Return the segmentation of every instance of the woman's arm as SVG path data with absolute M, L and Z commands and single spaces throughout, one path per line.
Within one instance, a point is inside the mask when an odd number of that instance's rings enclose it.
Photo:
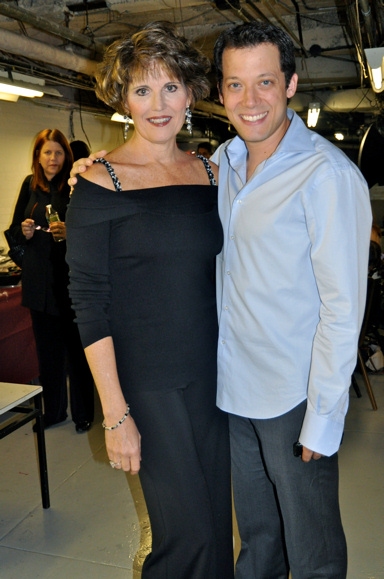
M 118 375 L 114 345 L 109 320 L 109 313 L 111 296 L 109 248 L 111 223 L 106 213 L 103 192 L 100 199 L 94 185 L 81 179 L 69 204 L 66 216 L 67 234 L 67 250 L 66 257 L 70 270 L 70 281 L 69 290 L 86 356 L 101 400 L 105 425 L 110 427 L 118 424 L 125 414 L 129 400 L 125 400 Z M 140 435 L 132 418 L 130 414 L 116 429 L 104 431 L 109 461 L 119 464 L 118 468 L 136 474 L 140 467 Z
M 120 385 L 117 370 L 113 342 L 111 337 L 106 337 L 92 344 L 85 349 L 86 356 L 100 397 L 106 426 L 115 426 L 125 414 L 127 407 Z M 140 450 L 140 435 L 132 417 L 130 415 L 115 429 L 105 431 L 106 446 L 109 459 L 118 465 L 114 468 L 120 468 L 133 474 L 137 474 L 140 468 L 141 455 Z

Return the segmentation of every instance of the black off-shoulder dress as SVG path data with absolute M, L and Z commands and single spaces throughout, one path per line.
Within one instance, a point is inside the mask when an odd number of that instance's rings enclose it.
M 67 258 L 70 269 L 70 291 L 84 347 L 112 335 L 121 386 L 142 437 L 142 462 L 140 477 L 151 522 L 152 534 L 152 552 L 144 563 L 142 577 L 148 579 L 233 579 L 230 481 L 227 416 L 216 408 L 216 377 L 217 321 L 215 283 L 215 258 L 221 249 L 223 237 L 217 206 L 217 185 L 211 184 L 158 187 L 122 191 L 116 178 L 114 191 L 94 184 L 80 177 L 67 212 Z

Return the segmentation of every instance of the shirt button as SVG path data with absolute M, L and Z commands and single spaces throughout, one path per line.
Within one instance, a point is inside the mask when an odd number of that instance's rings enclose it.
M 228 306 L 225 306 L 224 309 L 227 310 L 229 309 Z
M 232 240 L 236 237 L 233 235 L 231 235 L 230 238 Z
M 227 272 L 227 275 L 231 275 L 231 274 L 230 270 L 227 270 L 226 274 Z

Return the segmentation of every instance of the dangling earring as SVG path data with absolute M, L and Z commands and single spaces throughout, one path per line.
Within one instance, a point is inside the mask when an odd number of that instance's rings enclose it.
M 192 121 L 191 123 L 192 117 L 192 113 L 189 107 L 190 106 L 188 106 L 185 113 L 186 128 L 190 135 L 192 135 Z
M 129 125 L 131 120 L 132 122 L 132 120 L 127 113 L 126 115 L 125 113 L 124 118 L 125 123 L 124 126 L 124 142 L 126 141 L 128 132 L 129 130 Z

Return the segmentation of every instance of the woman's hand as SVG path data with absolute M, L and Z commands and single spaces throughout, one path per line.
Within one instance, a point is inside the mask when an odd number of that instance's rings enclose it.
M 61 241 L 66 239 L 66 227 L 65 222 L 59 221 L 55 221 L 57 222 L 51 222 L 50 225 L 50 230 L 52 234 L 55 241 Z
M 134 420 L 129 413 L 125 419 L 125 414 L 128 410 L 126 401 L 122 392 L 117 371 L 114 346 L 112 337 L 108 336 L 93 343 L 85 348 L 85 353 L 97 387 L 102 405 L 105 422 L 109 428 L 120 422 L 118 427 L 105 431 L 105 441 L 109 460 L 113 468 L 121 469 L 132 474 L 136 474 L 140 471 L 141 449 L 141 437 Z
M 80 173 L 84 173 L 90 165 L 91 167 L 94 160 L 101 157 L 105 156 L 108 152 L 106 150 L 102 150 L 95 153 L 93 153 L 87 158 L 78 159 L 74 164 L 71 170 L 70 174 L 70 178 L 68 179 L 68 183 L 71 187 L 71 193 L 74 186 L 77 182 L 76 175 Z
M 27 218 L 29 219 L 27 219 L 21 223 L 21 227 L 23 235 L 25 236 L 27 240 L 31 239 L 33 236 L 36 228 L 35 223 L 33 219 Z
M 129 472 L 133 475 L 138 473 L 140 469 L 141 453 L 141 436 L 131 415 L 129 415 L 125 421 L 114 430 L 110 430 L 105 433 L 106 446 L 109 459 L 114 465 L 113 468 L 120 469 Z

